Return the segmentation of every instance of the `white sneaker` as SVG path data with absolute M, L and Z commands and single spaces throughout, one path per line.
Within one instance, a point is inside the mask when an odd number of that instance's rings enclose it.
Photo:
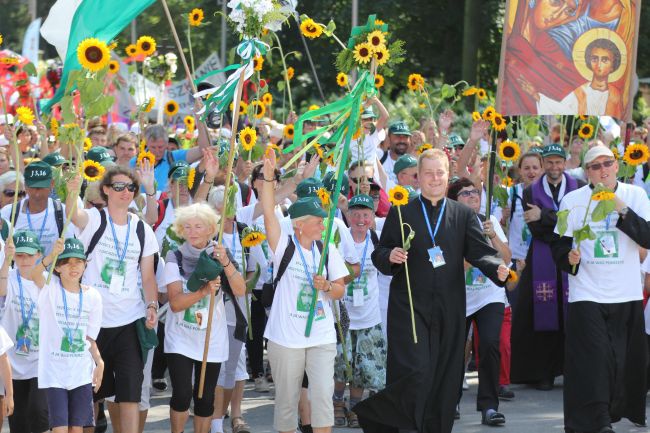
M 270 391 L 270 387 L 269 383 L 266 378 L 266 377 L 262 376 L 255 379 L 255 384 L 254 388 L 255 392 L 261 393 L 265 393 Z
M 462 389 L 464 390 L 468 390 L 469 388 L 469 386 L 465 375 L 463 378 L 463 380 Z

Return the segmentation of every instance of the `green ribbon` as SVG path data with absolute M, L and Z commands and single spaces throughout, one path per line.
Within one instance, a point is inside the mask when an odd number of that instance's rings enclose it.
M 375 23 L 376 19 L 376 15 L 370 15 L 367 22 L 365 26 L 358 26 L 354 27 L 351 31 L 351 35 L 348 41 L 347 49 L 353 49 L 356 45 L 356 38 L 364 33 L 368 33 L 375 30 L 379 30 L 383 32 L 388 32 L 388 24 L 376 25 Z

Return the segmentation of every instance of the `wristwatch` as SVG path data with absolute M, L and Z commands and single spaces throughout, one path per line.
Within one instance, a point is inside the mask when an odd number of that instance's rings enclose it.
M 621 218 L 625 218 L 629 210 L 628 206 L 624 207 L 618 212 Z
M 156 312 L 158 312 L 159 306 L 157 301 L 151 301 L 147 304 L 146 309 L 147 311 L 150 307 L 151 308 L 155 309 Z

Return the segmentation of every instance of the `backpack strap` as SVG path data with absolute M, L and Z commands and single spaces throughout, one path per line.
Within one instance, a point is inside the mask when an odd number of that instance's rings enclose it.
M 237 181 L 240 190 L 240 194 L 242 199 L 242 205 L 244 206 L 249 206 L 252 191 L 251 187 L 245 183 Z
M 18 218 L 20 214 L 21 208 L 21 200 L 18 200 L 16 204 L 15 216 L 15 220 L 13 223 L 15 224 L 15 221 L 17 221 Z M 11 216 L 14 211 L 13 210 L 13 204 L 12 207 L 11 211 L 9 215 Z
M 94 233 L 86 250 L 86 257 L 89 258 L 91 254 L 94 250 L 97 244 L 103 235 L 107 225 L 106 209 L 99 210 L 100 216 L 100 224 L 98 228 L 95 233 Z
M 172 151 L 167 151 L 166 154 L 166 158 L 169 165 L 172 166 L 175 160 L 174 156 Z
M 370 229 L 370 233 L 371 241 L 373 245 L 373 247 L 376 247 L 379 242 L 379 238 L 377 233 L 374 229 Z
M 152 229 L 155 231 L 160 225 L 164 219 L 169 201 L 167 194 L 163 192 L 160 197 L 157 201 L 158 207 L 158 217 L 156 223 L 153 224 Z
M 59 199 L 53 199 L 53 203 L 55 219 L 58 231 L 59 237 L 62 235 L 64 226 L 64 215 L 62 203 Z
M 523 205 L 523 201 L 522 199 L 517 193 L 516 185 L 515 184 L 512 188 L 512 200 L 511 207 L 510 220 L 511 222 L 513 218 L 516 210 L 516 202 L 518 198 L 522 201 L 522 207 Z
M 185 275 L 185 272 L 182 265 L 182 261 L 183 257 L 181 252 L 178 250 L 174 250 L 173 252 L 177 261 L 177 263 L 179 270 L 180 274 L 184 279 Z
M 0 218 L 0 236 L 4 242 L 5 241 L 6 241 L 8 237 L 9 231 L 9 222 L 2 218 Z
M 144 222 L 140 219 L 139 218 L 136 227 L 136 233 L 140 246 L 140 251 L 138 259 L 138 266 L 139 266 L 142 258 L 144 249 L 145 241 L 145 229 Z
M 383 166 L 383 163 L 387 160 L 388 156 L 388 150 L 385 152 L 384 153 L 380 159 L 380 162 Z

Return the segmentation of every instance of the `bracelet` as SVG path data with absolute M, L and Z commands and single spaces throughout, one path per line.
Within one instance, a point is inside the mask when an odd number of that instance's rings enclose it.
M 47 269 L 49 266 L 50 265 L 45 265 L 44 260 L 42 260 L 41 263 L 42 266 Z
M 147 304 L 146 309 L 154 308 L 156 312 L 157 312 L 159 308 L 158 303 L 157 301 L 152 301 Z
M 154 197 L 156 194 L 156 192 L 152 193 L 153 194 L 150 194 L 145 191 L 146 196 L 150 197 Z
M 230 258 L 228 263 L 229 264 L 227 264 L 223 266 L 224 268 L 224 269 L 231 265 L 231 261 Z

